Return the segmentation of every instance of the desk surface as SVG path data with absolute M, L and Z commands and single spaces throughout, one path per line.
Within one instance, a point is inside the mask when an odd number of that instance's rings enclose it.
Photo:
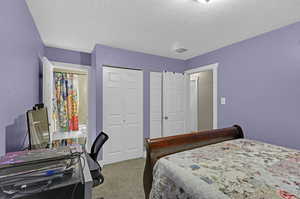
M 52 190 L 59 189 L 61 189 L 65 187 L 68 188 L 73 185 L 79 183 L 81 184 L 81 191 L 80 193 L 84 194 L 84 198 L 86 199 L 90 199 L 92 198 L 92 194 L 93 180 L 91 176 L 89 166 L 87 160 L 87 155 L 88 154 L 84 153 L 79 158 L 78 156 L 79 163 L 78 160 L 76 164 L 74 167 L 73 174 L 67 178 L 61 178 L 63 179 L 58 178 L 57 177 L 58 181 L 53 179 L 51 180 L 53 184 L 49 185 L 48 187 L 44 188 L 41 189 L 41 192 L 48 192 Z M 29 174 L 25 172 L 24 174 L 21 174 L 14 179 L 16 177 L 12 177 L 12 185 L 16 182 L 20 184 L 20 186 L 22 185 L 23 181 L 25 181 L 29 178 L 22 178 L 22 176 L 27 175 L 27 176 L 32 174 L 29 173 Z M 1 177 L 0 180 L 0 184 L 2 183 L 9 185 L 7 179 L 11 179 L 6 177 L 5 176 L 5 180 L 4 177 L 1 183 Z M 14 198 L 24 198 L 28 197 L 28 194 L 24 195 L 25 194 L 17 194 L 21 196 L 15 196 Z M 8 168 L 0 168 L 0 173 L 1 173 L 5 174 L 7 169 Z M 12 167 L 9 169 L 16 170 L 17 167 Z M 19 171 L 21 167 L 21 173 L 23 172 L 22 168 L 25 166 L 20 166 Z M 25 171 L 27 171 L 28 167 L 29 166 L 25 165 L 26 169 Z M 25 184 L 29 182 L 24 182 L 24 186 L 28 186 Z M 1 199 L 1 194 L 3 194 L 3 192 L 0 193 L 0 197 Z M 45 176 L 41 178 L 45 179 Z M 46 180 L 42 180 L 46 182 L 48 181 Z M 42 187 L 42 184 L 41 186 L 38 187 Z M 32 167 L 35 168 L 35 166 Z

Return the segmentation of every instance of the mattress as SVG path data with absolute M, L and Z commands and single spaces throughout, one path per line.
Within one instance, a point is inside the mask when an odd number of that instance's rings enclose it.
M 164 157 L 158 160 L 154 167 L 152 189 L 150 194 L 150 198 L 155 199 L 243 199 L 247 198 L 252 199 L 300 199 L 300 151 L 290 149 L 256 141 L 245 139 L 236 139 L 191 150 L 178 153 Z

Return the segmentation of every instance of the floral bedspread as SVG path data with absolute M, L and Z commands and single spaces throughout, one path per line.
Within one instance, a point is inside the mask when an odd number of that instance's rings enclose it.
M 150 197 L 152 199 L 255 199 L 300 199 L 300 151 L 290 149 L 247 139 L 237 139 L 187 151 L 170 155 L 160 159 L 155 165 L 153 173 L 154 178 Z

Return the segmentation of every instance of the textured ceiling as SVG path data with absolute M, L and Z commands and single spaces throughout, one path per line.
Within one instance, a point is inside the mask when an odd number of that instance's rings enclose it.
M 181 59 L 187 59 L 255 36 L 284 26 L 292 23 L 300 21 L 300 0 L 213 0 L 209 3 L 200 3 L 193 0 L 27 0 L 27 2 L 44 42 L 48 46 L 56 47 L 87 52 L 91 52 L 96 43 L 147 53 Z M 179 54 L 174 52 L 174 47 L 183 47 L 188 49 L 186 53 Z

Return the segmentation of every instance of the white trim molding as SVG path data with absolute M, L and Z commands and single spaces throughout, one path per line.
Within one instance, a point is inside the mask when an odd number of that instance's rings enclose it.
M 98 162 L 101 168 L 104 168 L 102 167 L 106 165 L 105 164 L 103 160 L 98 160 Z
M 185 71 L 186 76 L 186 80 L 188 80 L 188 76 L 191 74 L 206 71 L 210 71 L 210 69 L 213 73 L 213 128 L 216 129 L 218 128 L 218 69 L 219 63 L 215 63 L 213 64 L 202 66 Z M 189 98 L 188 90 L 189 92 L 188 85 L 185 85 L 186 94 L 187 98 Z M 190 121 L 190 114 L 187 113 L 186 115 L 187 121 Z M 189 131 L 189 124 L 186 124 L 186 130 Z M 188 100 L 190 99 L 186 99 L 186 104 L 190 101 Z
M 54 66 L 54 68 L 65 69 L 78 70 L 76 71 L 88 72 L 88 71 L 91 67 L 87 65 L 75 64 L 68 63 L 58 62 L 51 62 Z

